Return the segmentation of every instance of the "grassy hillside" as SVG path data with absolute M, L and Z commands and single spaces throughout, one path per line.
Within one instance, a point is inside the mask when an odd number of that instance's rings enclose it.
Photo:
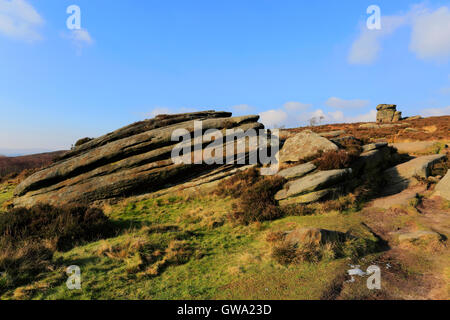
M 445 240 L 450 236 L 450 202 L 432 196 L 435 181 L 423 181 L 405 194 L 372 198 L 363 196 L 360 200 L 356 193 L 344 195 L 337 199 L 317 203 L 281 208 L 269 198 L 278 182 L 274 179 L 247 181 L 232 178 L 216 186 L 195 190 L 174 191 L 170 195 L 158 196 L 157 193 L 99 204 L 114 232 L 100 232 L 94 236 L 82 228 L 78 228 L 78 219 L 84 218 L 85 227 L 102 220 L 104 216 L 79 215 L 69 208 L 60 215 L 26 216 L 16 217 L 7 212 L 0 213 L 0 270 L 25 270 L 20 275 L 6 272 L 0 275 L 0 299 L 448 299 L 450 295 L 450 252 Z M 279 241 L 283 234 L 299 228 L 317 228 L 342 232 L 351 237 L 334 247 L 309 248 L 304 246 L 293 253 Z M 356 277 L 355 282 L 348 282 L 350 265 L 359 265 L 364 272 L 370 264 L 380 266 L 382 278 L 382 290 L 368 290 L 364 278 Z M 376 128 L 371 139 L 383 138 L 392 142 L 410 132 L 425 134 L 430 120 L 420 119 L 414 132 L 398 127 Z M 435 232 L 443 238 L 437 241 L 400 243 L 395 236 L 399 232 Z M 76 265 L 81 268 L 82 290 L 69 290 L 66 286 L 66 267 Z M 368 132 L 357 125 L 333 125 L 313 128 L 319 132 L 342 129 L 363 139 Z M 5 210 L 13 195 L 14 183 L 0 183 L 0 211 Z M 427 136 L 433 143 L 428 153 L 446 153 L 445 144 Z M 448 161 L 433 169 L 435 175 L 444 175 L 449 168 Z M 441 129 L 448 125 L 450 118 L 446 121 L 435 121 L 435 126 Z M 439 131 L 438 139 L 448 139 L 448 133 Z M 61 239 L 74 245 L 61 248 Z M 17 229 L 21 231 L 11 237 L 10 232 Z
M 86 299 L 214 299 L 218 298 L 243 299 L 318 299 L 328 290 L 329 285 L 338 275 L 342 276 L 347 266 L 348 258 L 289 266 L 282 266 L 271 258 L 271 245 L 265 239 L 270 232 L 290 229 L 297 226 L 330 228 L 335 230 L 346 231 L 351 228 L 369 238 L 373 237 L 362 224 L 361 214 L 332 212 L 313 216 L 291 216 L 276 221 L 244 225 L 235 225 L 227 219 L 227 214 L 231 211 L 234 200 L 211 195 L 204 195 L 192 198 L 180 196 L 158 198 L 136 202 L 130 201 L 108 208 L 108 216 L 122 228 L 116 237 L 87 244 L 65 252 L 57 252 L 53 259 L 57 267 L 54 271 L 43 274 L 30 285 L 6 292 L 2 298 Z M 79 291 L 70 291 L 66 289 L 64 267 L 75 264 L 81 266 L 83 290 Z M 145 263 L 142 254 L 156 254 L 156 262 L 161 261 L 164 255 L 172 254 L 176 257 L 156 268 L 156 263 Z M 169 254 L 167 248 L 179 247 Z M 146 264 L 144 269 L 139 267 Z

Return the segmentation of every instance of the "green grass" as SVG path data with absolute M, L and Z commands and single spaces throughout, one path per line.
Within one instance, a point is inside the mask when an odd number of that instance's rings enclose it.
M 3 295 L 3 299 L 19 298 L 32 299 L 246 299 L 319 299 L 334 279 L 345 272 L 349 262 L 346 258 L 330 261 L 322 261 L 316 264 L 305 263 L 298 265 L 282 266 L 271 258 L 271 246 L 265 239 L 270 231 L 291 230 L 297 227 L 317 227 L 344 232 L 350 230 L 365 238 L 373 237 L 361 224 L 363 217 L 357 213 L 340 214 L 336 212 L 307 216 L 292 216 L 274 221 L 245 226 L 232 223 L 226 218 L 235 200 L 210 195 L 191 198 L 178 196 L 153 199 L 116 205 L 106 210 L 108 216 L 125 230 L 115 237 L 79 246 L 66 253 L 57 252 L 54 257 L 55 270 L 41 275 L 33 283 L 18 290 L 12 290 Z M 167 266 L 157 276 L 138 272 L 128 271 L 139 264 L 139 256 L 134 253 L 121 259 L 102 254 L 102 248 L 122 245 L 131 239 L 139 239 L 165 249 L 173 241 L 185 241 L 193 252 L 187 263 Z M 64 271 L 68 265 L 77 265 L 81 267 L 82 290 L 67 290 L 65 283 L 67 276 Z M 158 228 L 154 226 L 170 227 L 170 229 Z
M 13 193 L 15 186 L 15 185 L 4 183 L 6 184 L 0 184 L 0 212 L 2 209 L 2 207 L 5 202 L 13 198 Z

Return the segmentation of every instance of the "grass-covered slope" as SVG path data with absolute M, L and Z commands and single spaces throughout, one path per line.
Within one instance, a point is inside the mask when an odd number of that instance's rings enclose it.
M 49 270 L 30 280 L 30 284 L 3 292 L 2 298 L 63 299 L 215 299 L 220 298 L 243 299 L 318 299 L 324 295 L 335 278 L 344 274 L 348 263 L 348 258 L 284 266 L 275 261 L 271 255 L 271 244 L 265 240 L 269 233 L 299 227 L 317 227 L 343 231 L 351 229 L 368 238 L 373 237 L 362 224 L 362 215 L 355 213 L 345 214 L 334 212 L 309 216 L 290 216 L 277 220 L 247 225 L 237 224 L 227 218 L 236 200 L 214 195 L 200 195 L 195 197 L 183 196 L 164 197 L 136 202 L 131 200 L 105 209 L 109 218 L 120 227 L 117 236 L 83 245 L 66 252 L 56 252 L 53 258 L 54 270 Z M 66 279 L 65 268 L 70 265 L 79 265 L 82 273 L 82 290 L 68 290 L 65 283 Z

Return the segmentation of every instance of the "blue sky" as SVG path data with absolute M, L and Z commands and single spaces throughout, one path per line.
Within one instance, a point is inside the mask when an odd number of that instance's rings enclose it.
M 433 115 L 450 114 L 450 1 L 359 1 L 208 0 L 161 1 L 141 0 L 0 0 L 0 149 L 66 149 L 79 138 L 87 136 L 94 137 L 160 113 L 172 113 L 206 109 L 229 110 L 236 114 L 261 114 L 263 123 L 269 126 L 302 126 L 313 117 L 323 117 L 323 122 L 373 121 L 376 104 L 394 102 L 405 115 Z M 66 27 L 67 7 L 74 4 L 81 8 L 81 30 L 70 30 Z M 367 30 L 367 8 L 374 4 L 381 8 L 381 30 Z

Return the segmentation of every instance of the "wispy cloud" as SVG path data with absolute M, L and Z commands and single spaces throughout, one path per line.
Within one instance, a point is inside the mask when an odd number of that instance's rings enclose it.
M 91 36 L 87 29 L 78 29 L 70 30 L 69 33 L 64 33 L 63 32 L 62 37 L 70 40 L 73 45 L 76 49 L 77 54 L 81 55 L 84 48 L 93 44 L 94 40 Z
M 382 29 L 378 30 L 369 30 L 366 25 L 362 26 L 358 38 L 353 43 L 348 58 L 348 62 L 352 64 L 371 64 L 377 59 L 379 54 L 381 51 L 381 41 L 387 36 L 395 32 L 397 29 L 405 24 L 407 20 L 405 16 L 381 16 Z
M 238 104 L 240 105 L 236 105 L 229 108 L 235 112 L 240 113 L 251 112 L 254 108 L 251 106 L 247 104 Z
M 289 102 L 284 104 L 282 108 L 270 110 L 260 113 L 260 120 L 267 128 L 280 127 L 298 127 L 310 124 L 311 120 L 315 119 L 315 124 L 340 123 L 371 122 L 376 120 L 376 110 L 369 111 L 371 112 L 354 115 L 354 109 L 352 109 L 352 115 L 348 115 L 343 111 L 347 108 L 356 108 L 368 106 L 369 101 L 356 99 L 352 100 L 347 100 L 336 98 L 331 98 L 327 101 L 328 105 L 343 110 L 336 110 L 327 112 L 319 108 L 315 109 L 312 104 L 308 104 L 297 102 Z
M 449 8 L 444 6 L 434 11 L 428 9 L 423 11 L 419 14 L 415 15 L 413 19 L 413 23 L 410 48 L 419 58 L 423 59 L 442 60 L 450 58 L 450 12 Z
M 280 127 L 286 125 L 288 119 L 288 115 L 285 110 L 279 109 L 275 109 L 277 110 L 271 110 L 263 112 L 260 113 L 260 122 L 264 124 L 265 126 L 269 128 Z
M 312 104 L 308 104 L 299 102 L 295 102 L 291 101 L 284 104 L 283 108 L 289 111 L 304 111 L 312 107 Z
M 29 42 L 32 42 L 43 39 L 40 33 L 40 29 L 45 21 L 35 9 L 34 7 L 25 0 L 0 0 L 0 34 L 10 38 L 22 40 Z
M 361 25 L 359 34 L 351 46 L 348 58 L 349 64 L 371 64 L 375 62 L 382 50 L 382 41 L 388 36 L 394 34 L 401 26 L 408 26 L 412 29 L 409 48 L 419 59 L 428 60 L 444 60 L 450 58 L 450 11 L 448 6 L 443 6 L 434 10 L 426 7 L 425 4 L 418 4 L 411 7 L 409 11 L 403 14 L 386 16 L 382 16 L 381 20 L 382 26 L 381 30 L 368 30 L 365 25 Z
M 335 97 L 330 97 L 325 103 L 327 106 L 338 109 L 357 108 L 363 108 L 368 106 L 370 101 L 366 100 L 356 99 L 351 100 L 347 100 Z
M 446 106 L 448 107 L 438 108 L 430 108 L 422 110 L 421 113 L 422 115 L 427 117 L 432 116 L 439 116 L 450 115 L 450 106 Z

